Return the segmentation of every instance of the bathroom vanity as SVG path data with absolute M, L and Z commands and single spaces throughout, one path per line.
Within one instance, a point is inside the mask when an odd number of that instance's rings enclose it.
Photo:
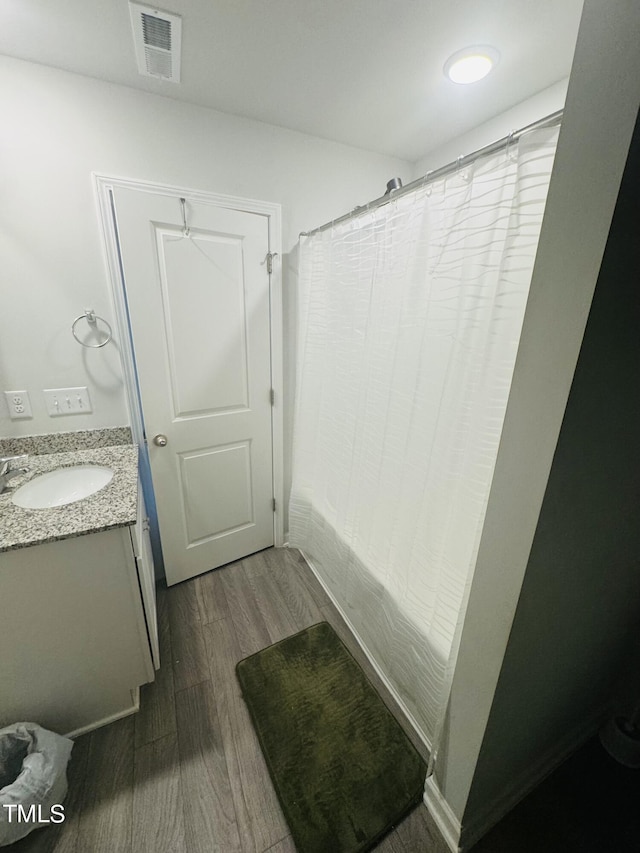
M 157 666 L 157 626 L 155 620 L 155 587 L 142 498 L 138 487 L 137 448 L 129 444 L 29 456 L 29 472 L 0 497 L 0 726 L 23 720 L 35 722 L 62 734 L 79 734 L 137 710 L 139 686 L 154 679 L 154 657 Z M 93 495 L 63 506 L 29 510 L 15 505 L 10 496 L 27 481 L 46 471 L 77 465 L 98 465 L 112 469 L 113 479 Z

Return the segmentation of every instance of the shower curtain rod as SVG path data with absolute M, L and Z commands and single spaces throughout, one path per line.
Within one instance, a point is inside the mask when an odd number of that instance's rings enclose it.
M 432 171 L 401 188 L 390 192 L 364 205 L 355 207 L 352 211 L 310 231 L 300 232 L 300 237 L 307 237 L 318 233 L 388 203 L 398 197 L 409 193 L 431 182 L 458 171 L 481 157 L 495 152 L 507 147 L 528 132 L 539 129 L 553 126 L 561 122 L 564 110 L 558 110 L 539 120 L 512 132 L 506 136 L 467 155 L 462 155 L 452 162 Z

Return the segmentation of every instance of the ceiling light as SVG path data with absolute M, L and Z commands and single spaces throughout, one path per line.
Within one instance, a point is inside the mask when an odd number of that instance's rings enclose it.
M 466 84 L 477 82 L 486 76 L 497 62 L 499 58 L 498 52 L 490 46 L 472 46 L 457 52 L 448 59 L 444 66 L 444 73 L 453 83 Z

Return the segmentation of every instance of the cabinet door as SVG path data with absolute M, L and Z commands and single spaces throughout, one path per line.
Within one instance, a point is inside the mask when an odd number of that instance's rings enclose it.
M 137 520 L 135 529 L 132 533 L 132 542 L 135 554 L 138 577 L 140 585 L 147 628 L 153 661 L 156 670 L 160 667 L 155 581 L 154 565 L 151 549 L 149 533 L 149 524 L 142 490 L 139 483 L 138 490 L 138 501 Z
M 152 680 L 154 675 L 134 566 L 130 535 L 126 527 L 13 550 L 2 554 L 0 577 L 0 650 L 0 728 L 18 720 L 35 720 L 46 728 L 74 736 L 111 722 L 136 710 L 133 696 L 139 686 Z

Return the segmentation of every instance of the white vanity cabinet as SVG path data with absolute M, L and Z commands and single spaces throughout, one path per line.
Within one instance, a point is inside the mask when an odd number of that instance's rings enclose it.
M 158 669 L 160 665 L 156 600 L 155 573 L 149 531 L 149 525 L 141 483 L 138 481 L 137 510 L 137 517 L 136 524 L 130 527 L 132 545 L 136 562 L 138 578 L 140 586 L 148 635 L 154 667 Z
M 155 678 L 149 640 L 156 626 L 147 628 L 141 596 L 156 595 L 141 571 L 144 564 L 144 538 L 142 528 L 126 526 L 12 550 L 0 554 L 0 726 L 23 720 L 35 722 L 60 733 L 75 734 L 100 726 L 137 709 L 139 686 Z M 155 606 L 150 606 L 147 611 L 155 618 Z

